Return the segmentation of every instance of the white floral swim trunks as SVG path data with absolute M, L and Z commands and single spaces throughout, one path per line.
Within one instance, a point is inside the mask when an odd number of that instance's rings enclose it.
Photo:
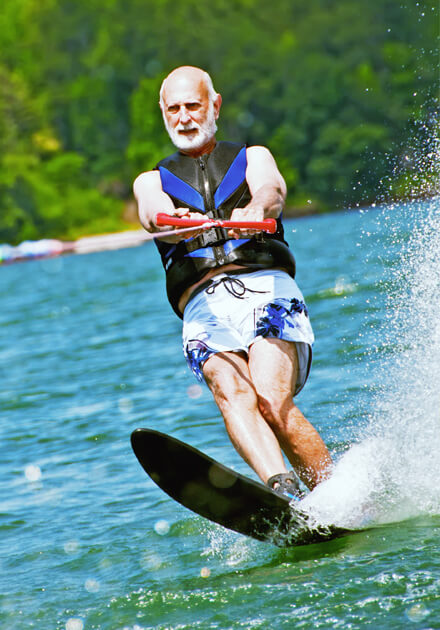
M 222 273 L 212 278 L 210 282 L 192 296 L 185 309 L 183 320 L 183 350 L 189 366 L 198 380 L 203 381 L 203 365 L 212 354 L 219 352 L 247 352 L 252 344 L 263 338 L 277 338 L 296 343 L 299 367 L 295 395 L 304 387 L 310 370 L 314 337 L 303 295 L 295 281 L 285 272 L 278 270 L 260 270 L 255 272 L 235 273 Z

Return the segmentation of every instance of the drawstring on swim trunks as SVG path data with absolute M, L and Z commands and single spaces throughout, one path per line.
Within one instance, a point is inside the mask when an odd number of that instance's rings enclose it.
M 218 286 L 224 284 L 225 289 L 233 296 L 239 299 L 245 299 L 245 292 L 256 293 L 268 293 L 268 291 L 260 291 L 251 289 L 246 286 L 243 281 L 238 278 L 227 276 L 225 276 L 216 281 L 213 281 L 205 290 L 207 294 L 213 294 Z

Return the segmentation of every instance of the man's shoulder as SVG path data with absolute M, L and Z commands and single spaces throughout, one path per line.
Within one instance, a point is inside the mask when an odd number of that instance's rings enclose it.
M 158 170 L 152 170 L 141 173 L 137 176 L 133 183 L 133 189 L 136 194 L 142 191 L 156 189 L 161 186 L 160 181 L 160 176 Z
M 249 166 L 256 165 L 274 165 L 275 160 L 272 154 L 268 148 L 264 146 L 260 145 L 254 145 L 247 147 L 246 152 L 247 160 Z
M 250 145 L 252 146 L 247 146 L 246 150 L 248 156 L 251 155 L 253 156 L 264 157 L 272 156 L 270 150 L 266 147 L 262 145 Z

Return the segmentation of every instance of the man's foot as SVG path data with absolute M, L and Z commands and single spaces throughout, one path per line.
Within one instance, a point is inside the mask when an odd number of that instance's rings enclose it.
M 300 488 L 298 479 L 292 470 L 291 472 L 278 474 L 269 478 L 266 485 L 279 495 L 290 500 L 300 501 L 304 495 Z

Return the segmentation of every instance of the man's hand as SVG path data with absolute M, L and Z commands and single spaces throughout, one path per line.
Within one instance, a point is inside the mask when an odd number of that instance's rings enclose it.
M 235 208 L 231 214 L 230 219 L 234 221 L 262 221 L 265 219 L 265 215 L 263 207 L 250 205 L 243 208 Z M 237 239 L 255 235 L 259 231 L 246 228 L 243 229 L 239 228 L 235 228 L 228 231 L 228 236 Z
M 207 220 L 206 215 L 196 212 L 192 212 L 187 208 L 176 208 L 171 212 L 167 212 L 167 214 L 181 218 L 196 219 Z M 177 243 L 185 239 L 198 237 L 203 232 L 198 228 L 194 228 L 194 230 L 173 236 L 167 236 L 160 240 L 170 243 Z M 157 232 L 157 238 L 161 239 L 160 238 L 160 231 L 167 231 L 173 228 L 166 226 L 162 226 L 160 227 L 156 226 Z

